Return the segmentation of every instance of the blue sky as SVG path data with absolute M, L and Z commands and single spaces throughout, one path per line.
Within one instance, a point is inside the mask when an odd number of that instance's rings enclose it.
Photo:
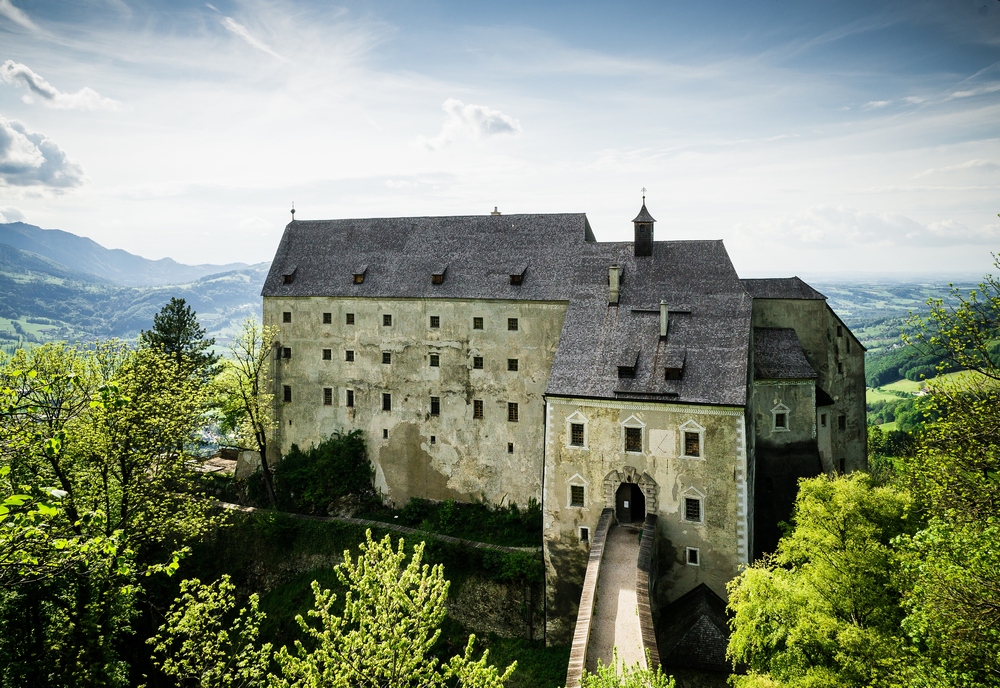
M 413 215 L 554 212 L 587 212 L 599 240 L 628 239 L 644 186 L 659 238 L 723 238 L 741 275 L 897 273 L 973 276 L 988 271 L 1000 237 L 1000 0 L 938 0 L 934 2 L 527 2 L 182 2 L 0 0 L 0 217 L 65 229 L 151 258 L 170 256 L 187 263 L 269 260 L 294 200 L 299 219 Z

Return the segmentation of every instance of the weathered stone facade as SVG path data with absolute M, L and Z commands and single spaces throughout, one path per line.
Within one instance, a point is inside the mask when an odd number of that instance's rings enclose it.
M 591 542 L 602 509 L 613 509 L 617 520 L 641 523 L 647 513 L 657 515 L 652 605 L 663 607 L 703 584 L 721 599 L 740 566 L 777 544 L 778 522 L 789 517 L 798 478 L 865 467 L 864 349 L 814 289 L 797 279 L 739 280 L 721 241 L 652 241 L 653 220 L 644 206 L 635 222 L 636 242 L 599 243 L 583 215 L 537 215 L 293 222 L 287 227 L 264 289 L 264 323 L 280 328 L 273 368 L 278 425 L 276 451 L 317 442 L 338 430 L 363 429 L 381 491 L 396 506 L 413 497 L 542 504 L 546 574 L 546 635 L 550 643 L 570 641 Z

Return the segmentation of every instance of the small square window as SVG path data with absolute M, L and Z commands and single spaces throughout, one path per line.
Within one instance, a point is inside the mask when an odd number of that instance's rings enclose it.
M 700 457 L 701 453 L 700 448 L 700 434 L 696 432 L 684 432 L 684 455 L 688 457 Z
M 823 413 L 825 414 L 821 414 L 820 419 L 820 423 L 821 427 L 826 427 L 827 425 L 827 414 Z
M 383 429 L 382 431 L 382 435 L 383 439 L 388 439 L 389 434 L 388 429 Z
M 523 275 L 519 274 L 513 274 L 509 276 L 509 283 L 512 285 L 518 286 L 522 284 L 523 280 Z
M 291 348 L 289 347 L 284 347 L 282 350 L 282 357 L 285 359 L 290 359 L 291 357 Z
M 512 443 L 508 443 L 508 454 L 513 454 L 514 452 L 514 444 Z
M 846 416 L 841 414 L 838 418 L 838 430 L 846 430 Z
M 838 362 L 837 365 L 838 370 L 838 374 L 842 374 L 844 373 L 844 369 L 843 364 L 842 362 Z
M 391 364 L 391 352 L 382 352 L 382 363 L 385 364 Z
M 438 274 L 432 274 L 432 284 L 437 285 L 443 284 L 444 276 L 443 272 Z
M 391 394 L 387 393 L 382 393 L 382 411 L 391 411 L 392 407 Z
M 473 369 L 483 369 L 484 365 L 483 361 L 484 361 L 483 357 L 479 356 L 473 358 Z
M 283 402 L 288 403 L 292 401 L 292 388 L 288 385 L 283 385 Z
M 508 331 L 517 331 L 519 328 L 518 318 L 508 318 Z
M 392 326 L 392 315 L 390 314 L 383 314 L 383 326 Z
M 431 353 L 429 356 L 429 365 L 432 367 L 439 367 L 439 354 L 435 353 Z
M 323 404 L 328 406 L 333 404 L 333 388 L 323 388 Z
M 355 313 L 346 313 L 345 316 L 345 325 L 355 325 Z
M 585 506 L 585 487 L 581 485 L 571 485 L 570 490 L 571 493 L 570 506 L 575 507 L 581 507 Z
M 846 460 L 842 457 L 839 461 L 840 473 L 842 474 L 846 473 Z
M 430 316 L 430 328 L 440 328 L 440 316 Z
M 294 280 L 294 274 L 287 274 L 283 275 L 283 284 L 292 284 Z
M 346 390 L 346 407 L 354 407 L 354 390 Z
M 517 402 L 508 402 L 508 422 L 519 422 L 519 410 Z
M 353 280 L 354 284 L 363 284 L 365 276 L 364 273 L 355 273 L 353 276 Z
M 436 437 L 435 435 L 431 435 L 430 438 L 430 444 L 436 444 Z
M 642 427 L 625 427 L 625 452 L 642 452 Z
M 484 419 L 484 405 L 482 400 L 473 400 L 473 419 Z
M 330 349 L 323 349 L 322 352 L 322 360 L 328 360 L 326 361 L 332 360 L 332 350 Z
M 283 312 L 282 317 L 282 322 L 285 323 L 291 323 L 291 316 L 292 316 L 291 312 Z
M 700 566 L 700 552 L 698 548 L 687 547 L 686 550 L 686 556 L 687 564 L 693 566 Z
M 664 380 L 682 380 L 682 368 L 665 368 L 664 375 Z
M 473 317 L 473 330 L 483 330 L 484 321 L 483 317 Z
M 580 541 L 586 543 L 590 542 L 590 529 L 587 527 L 580 527 L 579 532 Z
M 841 325 L 837 325 L 837 336 L 838 338 L 843 336 L 843 329 Z
M 433 395 L 430 399 L 430 415 L 435 416 L 440 415 L 440 398 Z
M 507 364 L 507 370 L 510 371 L 514 371 L 514 372 L 518 371 L 519 363 L 518 359 L 508 359 Z
M 348 362 L 354 362 L 355 360 L 355 352 L 352 350 L 346 350 L 345 353 L 345 361 Z
M 324 312 L 323 315 L 323 324 L 332 324 L 332 313 L 328 312 Z
M 684 520 L 692 522 L 701 522 L 702 516 L 701 499 L 688 497 L 684 499 Z
M 776 413 L 774 416 L 774 424 L 776 429 L 787 429 L 787 413 Z
M 580 447 L 584 446 L 584 424 L 580 423 L 571 423 L 571 438 L 570 442 L 571 446 L 575 446 Z

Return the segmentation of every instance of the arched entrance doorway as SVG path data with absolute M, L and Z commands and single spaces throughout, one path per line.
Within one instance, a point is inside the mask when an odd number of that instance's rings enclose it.
M 615 509 L 618 523 L 642 523 L 647 513 L 657 513 L 659 488 L 648 473 L 642 472 L 631 466 L 624 466 L 621 470 L 611 470 L 604 478 L 605 507 Z
M 645 496 L 639 486 L 633 483 L 621 483 L 616 492 L 616 515 L 619 523 L 643 522 L 646 514 Z

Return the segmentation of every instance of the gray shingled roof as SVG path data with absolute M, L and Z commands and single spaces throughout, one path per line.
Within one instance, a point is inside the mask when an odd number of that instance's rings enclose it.
M 790 328 L 753 328 L 754 354 L 754 379 L 799 379 L 818 378 L 817 373 L 808 362 L 803 351 L 795 330 Z
M 749 352 L 751 301 L 738 278 L 721 241 L 687 241 L 655 242 L 652 256 L 635 258 L 632 242 L 597 243 L 584 214 L 557 214 L 369 219 L 291 222 L 286 228 L 262 292 L 265 297 L 304 296 L 519 299 L 570 302 L 547 389 L 549 395 L 632 399 L 742 406 L 745 402 Z M 608 306 L 608 266 L 623 266 L 619 306 Z M 680 348 L 685 350 L 682 380 L 664 381 L 664 364 Z M 623 354 L 638 351 L 637 373 L 633 379 L 619 379 L 617 367 Z M 659 302 L 666 299 L 671 311 L 668 339 L 659 338 Z M 447 272 L 441 285 L 431 284 L 431 273 L 447 265 Z M 525 266 L 523 285 L 510 285 L 510 276 Z M 363 284 L 354 284 L 352 276 L 362 266 L 368 266 Z M 293 265 L 296 271 L 290 285 L 282 281 Z
M 745 279 L 741 280 L 745 289 L 753 298 L 768 299 L 826 299 L 826 297 L 796 276 L 787 278 Z
M 640 211 L 636 218 L 631 222 L 636 223 L 655 223 L 655 220 L 648 211 L 644 202 Z
M 726 657 L 729 635 L 729 628 L 725 602 L 705 584 L 702 583 L 663 609 L 659 615 L 660 623 L 657 634 L 662 663 L 665 667 L 698 669 L 729 672 L 733 669 Z

